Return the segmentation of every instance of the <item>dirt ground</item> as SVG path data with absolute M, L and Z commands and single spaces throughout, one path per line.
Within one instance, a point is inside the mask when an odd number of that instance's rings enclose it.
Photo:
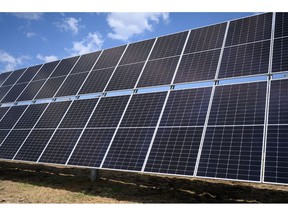
M 96 182 L 90 182 L 90 170 L 85 169 L 60 167 L 30 164 L 9 162 L 0 162 L 0 203 L 288 203 L 288 186 L 282 186 L 263 184 L 258 184 L 226 181 L 164 176 L 100 170 L 100 179 Z

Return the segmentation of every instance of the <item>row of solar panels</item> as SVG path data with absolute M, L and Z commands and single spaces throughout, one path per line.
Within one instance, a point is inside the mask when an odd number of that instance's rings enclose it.
M 118 47 L 84 55 L 32 67 L 0 74 L 0 99 L 1 103 L 84 94 L 125 89 L 129 89 L 170 84 L 191 82 L 261 74 L 267 74 L 269 66 L 270 45 L 273 13 L 268 13 L 230 22 L 219 72 L 217 77 L 216 72 L 227 25 L 226 23 L 206 27 L 188 31 Z M 279 72 L 288 70 L 288 35 L 287 31 L 288 17 L 287 13 L 277 13 L 275 27 L 272 72 Z M 174 73 L 178 64 L 177 74 L 173 80 Z M 183 49 L 183 55 L 180 63 L 179 61 Z
M 1 117 L 0 128 L 1 143 L 0 150 L 0 158 L 38 162 L 100 168 L 150 172 L 197 176 L 252 181 L 260 181 L 263 166 L 265 169 L 265 182 L 288 183 L 288 147 L 288 114 L 287 110 L 288 102 L 288 80 L 271 80 L 271 87 L 266 152 L 264 156 L 263 142 L 265 142 L 264 129 L 267 81 L 230 85 L 216 86 L 203 146 L 200 148 L 212 87 L 208 87 L 165 92 L 109 97 L 102 97 L 93 99 L 58 102 L 47 104 L 35 104 L 0 108 Z M 199 163 L 196 174 L 195 167 L 198 157 Z M 261 163 L 265 157 L 265 166 Z

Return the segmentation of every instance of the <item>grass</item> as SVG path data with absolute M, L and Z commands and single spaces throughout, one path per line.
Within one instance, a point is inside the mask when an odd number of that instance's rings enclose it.
M 84 169 L 39 165 L 9 162 L 0 162 L 0 202 L 5 203 L 288 203 L 288 187 L 284 186 L 226 181 L 189 178 L 142 174 L 123 172 L 116 172 L 100 170 L 100 179 L 96 182 L 90 182 L 90 170 Z

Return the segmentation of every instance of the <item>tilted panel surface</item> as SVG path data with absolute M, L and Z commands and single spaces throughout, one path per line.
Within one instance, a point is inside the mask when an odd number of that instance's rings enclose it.
M 82 72 L 89 72 L 92 68 L 99 56 L 101 52 L 102 51 L 98 51 L 98 52 L 89 53 L 89 54 L 82 55 L 77 63 L 71 72 L 71 74 Z
M 52 98 L 55 94 L 63 82 L 65 78 L 66 77 L 56 77 L 58 78 L 54 78 L 48 79 L 46 83 L 45 83 L 41 89 L 37 94 L 35 98 L 37 99 L 46 98 Z
M 2 100 L 12 87 L 13 86 L 2 86 L 4 87 L 0 87 L 0 100 Z
M 23 106 L 15 106 L 11 107 L 3 119 L 1 120 L 0 125 L 0 129 L 12 129 L 12 128 L 27 107 L 27 105 Z
M 57 164 L 65 164 L 74 146 L 80 135 L 82 130 L 78 129 L 71 129 L 67 130 L 59 129 L 61 130 L 57 130 L 44 152 L 39 161 L 41 162 Z
M 29 83 L 21 83 L 23 84 L 18 84 L 14 85 L 6 95 L 1 101 L 3 103 L 12 102 L 16 101 L 16 100 L 24 89 L 28 84 Z
M 1 145 L 4 140 L 10 131 L 8 130 L 0 130 L 0 152 L 1 150 Z
M 0 121 L 9 109 L 11 107 L 0 107 Z
M 59 61 L 55 61 L 53 62 L 47 63 L 43 65 L 43 66 L 37 74 L 33 79 L 33 81 L 38 80 L 47 79 L 51 74 L 56 67 L 58 65 Z
M 18 83 L 23 83 L 28 82 L 33 79 L 33 78 L 39 70 L 40 69 L 42 65 L 37 65 L 35 66 L 29 67 L 17 82 Z
M 54 77 L 61 76 L 69 74 L 71 70 L 77 61 L 79 57 L 80 56 L 75 56 L 77 57 L 66 58 L 68 59 L 63 59 L 57 67 L 53 72 L 51 75 L 51 77 Z
M 273 55 L 272 72 L 278 72 L 287 71 L 288 69 L 288 37 L 284 37 L 286 38 L 279 38 L 274 40 Z
M 4 72 L 6 73 L 1 73 L 0 76 L 0 87 L 10 75 L 12 72 Z
M 12 73 L 6 80 L 2 85 L 3 86 L 11 85 L 15 84 L 20 77 L 21 77 L 24 72 L 25 72 L 26 68 L 22 69 L 21 69 L 13 71 Z
M 282 13 L 276 13 L 275 30 L 274 34 L 274 38 L 283 37 L 288 36 L 288 13 L 284 13 L 286 12 Z
M 176 174 L 183 175 L 193 175 L 195 165 L 202 135 L 203 127 L 196 127 L 192 128 L 159 128 L 154 141 L 152 147 L 145 169 L 145 171 L 151 172 L 162 173 Z
M 81 138 L 74 151 L 68 163 L 70 165 L 84 166 L 93 167 L 100 167 L 102 161 L 106 151 L 108 147 L 114 133 L 115 129 L 86 129 L 81 137 Z
M 30 82 L 23 92 L 22 92 L 17 100 L 18 101 L 33 100 L 36 95 L 45 82 L 45 80 L 40 80 L 36 81 Z

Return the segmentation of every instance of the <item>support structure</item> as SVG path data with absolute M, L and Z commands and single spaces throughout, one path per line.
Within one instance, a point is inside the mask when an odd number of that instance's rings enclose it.
M 91 173 L 90 178 L 91 182 L 95 182 L 95 181 L 99 180 L 99 169 L 91 169 Z

